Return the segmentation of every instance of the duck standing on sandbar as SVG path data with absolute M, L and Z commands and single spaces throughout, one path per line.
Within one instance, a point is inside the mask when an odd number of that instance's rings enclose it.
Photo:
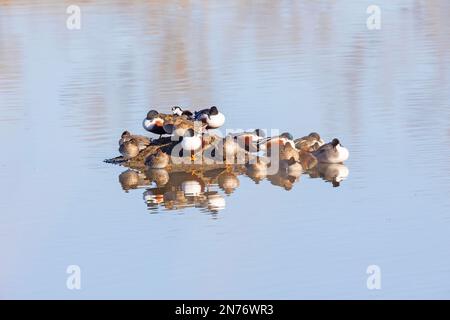
M 195 151 L 201 148 L 202 146 L 202 139 L 199 135 L 195 134 L 194 129 L 190 128 L 186 130 L 185 134 L 182 138 L 181 145 L 182 149 L 191 152 L 191 160 L 194 161 L 195 159 L 195 154 L 194 156 Z

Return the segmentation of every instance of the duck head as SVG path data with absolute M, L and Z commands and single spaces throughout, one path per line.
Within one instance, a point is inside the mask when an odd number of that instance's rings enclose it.
M 159 112 L 155 110 L 150 110 L 147 114 L 146 119 L 150 121 L 155 125 L 159 127 L 161 127 L 163 126 L 164 122 L 159 116 Z
M 264 131 L 261 129 L 255 129 L 254 131 L 255 135 L 261 138 L 265 138 L 265 136 L 266 136 Z
M 280 137 L 290 140 L 294 140 L 293 139 L 292 133 L 291 135 L 289 132 L 285 132 L 281 134 Z
M 195 133 L 193 129 L 191 128 L 189 128 L 189 129 L 185 131 L 185 135 L 183 136 L 188 137 L 194 137 Z
M 319 134 L 315 132 L 311 132 L 308 136 L 317 140 L 320 140 L 321 139 Z
M 183 111 L 181 107 L 177 106 L 173 106 L 172 109 L 172 113 L 176 115 L 181 116 L 183 113 Z
M 340 146 L 340 141 L 336 138 L 334 138 L 331 143 L 331 144 L 335 149 L 339 144 Z
M 130 132 L 128 131 L 124 131 L 121 136 L 122 140 L 123 138 L 127 138 L 131 136 Z
M 159 112 L 158 114 L 158 111 L 154 110 L 150 110 L 147 114 L 146 119 L 151 120 L 158 116 Z
M 216 106 L 212 106 L 209 110 L 208 115 L 211 116 L 218 115 L 219 113 L 218 108 Z

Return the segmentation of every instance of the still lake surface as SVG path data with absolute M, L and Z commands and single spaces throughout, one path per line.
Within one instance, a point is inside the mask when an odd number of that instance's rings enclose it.
M 0 134 L 2 138 L 0 165 L 0 298 L 212 298 L 367 298 L 450 298 L 450 37 L 450 1 L 378 1 L 382 14 L 382 30 L 368 30 L 366 25 L 368 1 L 230 1 L 83 1 L 81 30 L 66 29 L 66 1 L 0 1 Z M 143 134 L 141 123 L 150 106 L 167 113 L 172 105 L 193 106 L 218 105 L 227 117 L 226 128 L 276 128 L 300 137 L 316 130 L 328 141 L 337 136 L 350 151 L 347 179 L 334 189 L 331 183 L 304 175 L 288 191 L 265 180 L 257 184 L 246 176 L 237 176 L 239 186 L 227 193 L 216 185 L 210 187 L 221 196 L 221 210 L 212 212 L 194 204 L 171 210 L 161 205 L 151 210 L 143 199 L 146 187 L 124 191 L 118 177 L 126 168 L 103 163 L 104 159 L 118 155 L 117 140 L 124 129 Z M 81 267 L 81 290 L 66 289 L 66 267 L 75 264 Z M 375 264 L 381 268 L 382 290 L 368 290 L 366 268 Z

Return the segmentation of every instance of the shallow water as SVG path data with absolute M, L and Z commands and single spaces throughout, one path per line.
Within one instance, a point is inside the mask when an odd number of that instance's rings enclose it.
M 450 298 L 450 175 L 450 26 L 448 1 L 377 1 L 382 11 L 382 30 L 367 30 L 366 23 L 368 3 L 347 0 L 336 3 L 305 1 L 224 1 L 82 2 L 82 30 L 67 30 L 65 8 L 72 3 L 56 1 L 0 1 L 0 131 L 3 151 L 0 160 L 0 248 L 2 265 L 0 269 L 0 298 L 305 298 Z M 124 192 L 118 176 L 127 169 L 102 162 L 117 155 L 117 139 L 124 129 L 143 134 L 141 123 L 150 106 L 168 112 L 171 105 L 200 106 L 218 105 L 227 117 L 227 128 L 274 128 L 301 136 L 317 130 L 327 141 L 337 136 L 350 151 L 348 178 L 335 189 L 331 183 L 304 175 L 287 191 L 265 179 L 258 184 L 244 175 L 237 176 L 239 187 L 226 191 L 215 182 L 208 191 L 221 197 L 216 211 L 197 203 L 170 210 L 163 205 L 149 205 L 142 199 L 149 186 Z M 68 290 L 66 269 L 70 264 L 81 267 L 81 290 Z M 380 266 L 382 290 L 367 290 L 367 266 Z

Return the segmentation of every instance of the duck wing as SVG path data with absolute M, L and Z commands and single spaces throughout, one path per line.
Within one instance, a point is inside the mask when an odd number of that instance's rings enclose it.
M 314 150 L 313 154 L 322 154 L 330 151 L 333 150 L 334 147 L 333 146 L 331 143 L 326 143 L 328 144 L 325 144 L 321 146 L 315 151 Z
M 132 137 L 140 144 L 145 145 L 150 145 L 151 142 L 149 138 L 145 136 L 140 135 L 136 135 Z
M 204 116 L 209 114 L 209 109 L 203 109 L 199 111 L 195 111 L 194 115 L 194 119 L 197 120 L 203 120 Z

